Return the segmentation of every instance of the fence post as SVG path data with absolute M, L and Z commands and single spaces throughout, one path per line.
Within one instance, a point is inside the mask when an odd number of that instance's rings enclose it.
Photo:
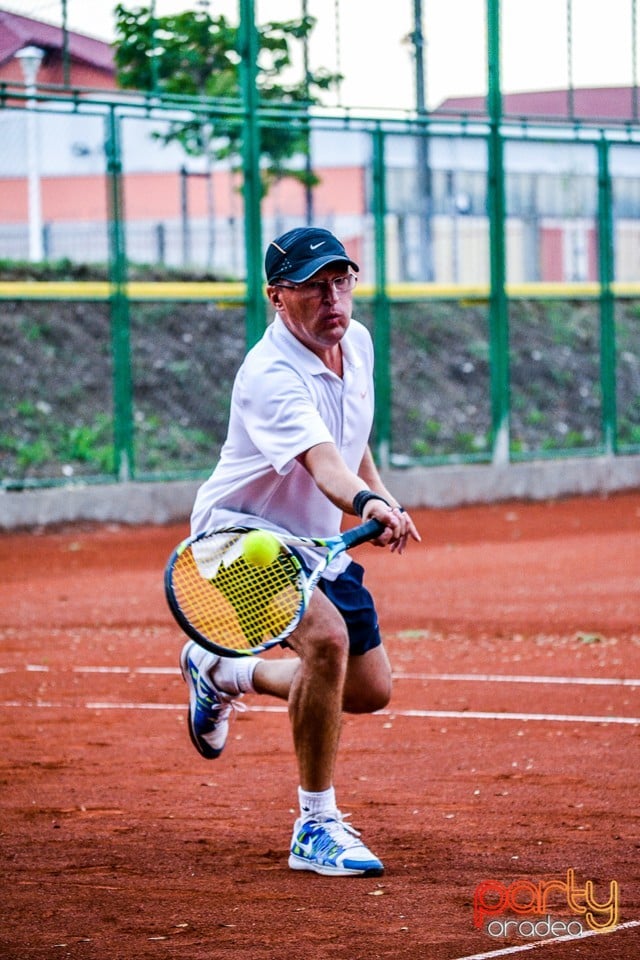
M 127 290 L 127 267 L 125 243 L 122 186 L 122 170 L 119 120 L 115 113 L 115 108 L 111 105 L 107 117 L 106 151 L 108 182 L 110 308 L 114 420 L 113 431 L 114 453 L 114 473 L 120 481 L 131 480 L 134 475 L 133 437 L 133 416 L 129 304 Z
M 246 273 L 246 332 L 247 346 L 251 346 L 260 339 L 265 327 L 265 319 L 261 271 L 262 251 L 261 203 L 260 152 L 260 134 L 258 116 L 259 101 L 256 81 L 258 53 L 258 37 L 255 22 L 254 0 L 240 0 L 239 50 L 243 107 L 243 149 L 242 153 L 244 185 L 244 214 Z
M 489 142 L 488 147 L 488 208 L 490 223 L 490 312 L 489 316 L 491 371 L 492 446 L 494 464 L 506 464 L 509 460 L 510 433 L 508 303 L 505 286 L 506 272 L 505 220 L 506 212 L 504 182 L 503 141 L 501 128 L 502 114 L 502 100 L 500 80 L 500 0 L 487 0 Z
M 380 466 L 388 467 L 390 459 L 391 427 L 391 355 L 389 298 L 387 294 L 385 216 L 386 209 L 385 178 L 384 133 L 377 124 L 373 134 L 373 180 L 372 202 L 374 218 L 375 263 L 374 321 L 373 332 L 375 355 L 375 419 L 376 457 Z
M 616 358 L 615 327 L 615 305 L 612 287 L 614 276 L 614 257 L 613 224 L 611 198 L 611 183 L 609 165 L 609 146 L 603 135 L 598 144 L 598 243 L 600 298 L 600 370 L 602 401 L 602 429 L 604 450 L 607 455 L 614 455 L 617 450 Z

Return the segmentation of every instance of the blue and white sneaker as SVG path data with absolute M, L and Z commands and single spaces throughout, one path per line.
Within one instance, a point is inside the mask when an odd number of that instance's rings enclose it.
M 383 863 L 359 840 L 359 833 L 350 825 L 345 823 L 342 814 L 337 810 L 329 815 L 312 815 L 296 821 L 294 828 L 289 859 L 289 868 L 296 870 L 307 870 L 330 876 L 363 876 L 368 877 L 381 876 L 384 871 Z
M 219 690 L 211 679 L 211 672 L 221 658 L 207 651 L 194 642 L 188 642 L 182 650 L 180 658 L 181 671 L 189 690 L 190 703 L 188 717 L 190 739 L 200 754 L 207 759 L 215 759 L 220 755 L 226 743 L 229 726 L 229 718 L 234 708 L 239 708 L 233 697 Z

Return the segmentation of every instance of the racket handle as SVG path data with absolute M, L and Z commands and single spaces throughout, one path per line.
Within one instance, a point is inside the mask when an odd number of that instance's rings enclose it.
M 384 531 L 386 525 L 375 519 L 371 519 L 365 523 L 346 531 L 343 535 L 343 539 L 346 549 L 374 539 Z

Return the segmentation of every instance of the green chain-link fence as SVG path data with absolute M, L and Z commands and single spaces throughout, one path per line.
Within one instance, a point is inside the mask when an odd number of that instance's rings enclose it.
M 308 218 L 335 231 L 362 266 L 354 313 L 371 328 L 376 348 L 376 415 L 374 448 L 381 463 L 396 465 L 640 452 L 640 126 L 636 123 L 562 125 L 502 117 L 497 91 L 486 115 L 470 118 L 421 117 L 399 120 L 327 112 L 310 117 L 287 108 L 234 107 L 246 143 L 240 170 L 221 162 L 209 170 L 156 138 L 177 117 L 229 118 L 230 106 L 146 97 L 112 99 L 63 91 L 38 95 L 31 111 L 24 90 L 3 88 L 0 114 L 0 261 L 0 342 L 4 359 L 0 379 L 0 453 L 4 488 L 84 480 L 201 476 L 210 471 L 224 438 L 230 384 L 242 357 L 268 321 L 262 290 L 262 250 L 268 239 Z M 307 193 L 290 179 L 281 179 L 264 198 L 258 192 L 256 144 L 262 128 L 300 122 L 311 129 L 309 159 L 319 182 Z M 44 199 L 43 264 L 27 264 L 29 240 L 27 123 L 36 114 L 38 176 Z

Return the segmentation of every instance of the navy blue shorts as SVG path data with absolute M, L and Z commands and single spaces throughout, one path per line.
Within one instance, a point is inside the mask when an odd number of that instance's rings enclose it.
M 339 611 L 345 621 L 348 630 L 350 656 L 360 656 L 382 644 L 377 615 L 372 596 L 363 584 L 364 567 L 352 560 L 346 570 L 333 581 L 321 579 L 318 586 Z

